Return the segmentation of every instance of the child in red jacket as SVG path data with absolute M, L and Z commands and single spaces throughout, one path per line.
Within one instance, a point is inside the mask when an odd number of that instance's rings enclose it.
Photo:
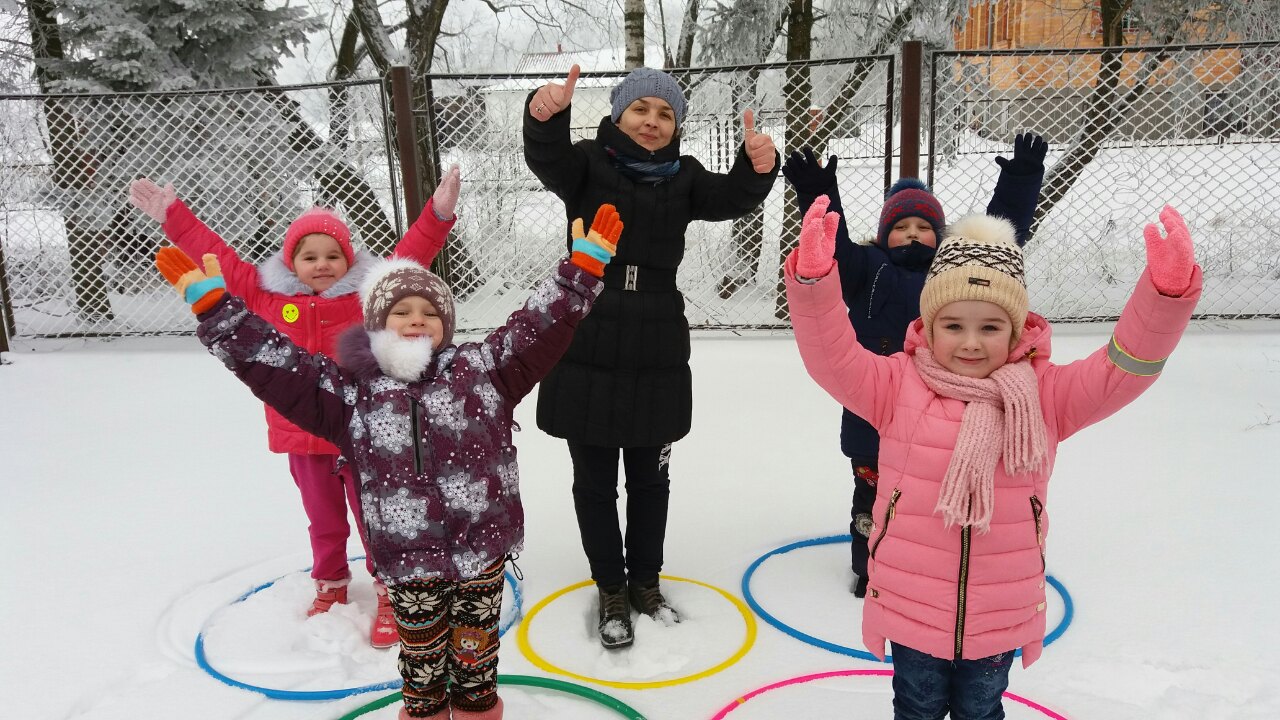
M 241 259 L 233 248 L 194 215 L 177 196 L 172 184 L 162 187 L 144 177 L 131 183 L 130 202 L 162 225 L 167 238 L 191 257 L 214 254 L 222 265 L 228 290 L 244 299 L 249 308 L 309 352 L 333 355 L 340 332 L 362 321 L 358 288 L 376 258 L 366 251 L 352 248 L 350 229 L 333 211 L 315 206 L 288 225 L 281 250 L 256 266 Z M 309 617 L 348 601 L 347 588 L 351 578 L 345 549 L 350 532 L 347 516 L 348 504 L 358 520 L 361 516 L 357 483 L 347 466 L 338 464 L 339 450 L 330 443 L 298 428 L 268 405 L 266 409 L 269 450 L 288 455 L 289 466 L 308 518 L 316 596 L 307 612 Z M 456 165 L 444 176 L 428 205 L 393 251 L 394 256 L 410 258 L 427 267 L 439 252 L 456 220 L 455 211 L 461 176 Z M 370 636 L 373 647 L 392 647 L 398 639 L 385 585 L 375 580 L 378 605 Z M 363 527 L 357 525 L 370 575 L 376 578 Z

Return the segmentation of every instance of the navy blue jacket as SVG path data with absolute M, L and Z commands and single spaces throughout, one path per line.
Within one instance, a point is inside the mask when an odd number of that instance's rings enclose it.
M 856 244 L 850 239 L 845 222 L 837 184 L 833 182 L 827 190 L 812 194 L 796 192 L 802 217 L 818 195 L 827 194 L 831 201 L 829 209 L 841 213 L 835 253 L 844 299 L 859 342 L 873 352 L 887 356 L 903 350 L 906 331 L 910 323 L 920 316 L 919 299 L 935 249 L 916 243 L 889 251 L 876 245 Z M 1025 175 L 1013 175 L 1002 169 L 986 213 L 1008 219 L 1014 224 L 1020 247 L 1027 241 L 1043 179 L 1043 166 L 1038 171 Z M 879 436 L 871 424 L 844 408 L 841 429 L 841 450 L 848 457 L 872 463 L 878 458 Z

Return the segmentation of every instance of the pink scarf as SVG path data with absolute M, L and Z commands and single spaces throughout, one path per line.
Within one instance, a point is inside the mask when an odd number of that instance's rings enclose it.
M 935 511 L 942 511 L 945 525 L 972 526 L 984 533 L 989 530 L 994 504 L 994 475 L 997 461 L 1003 456 L 1005 471 L 1010 475 L 1038 470 L 1043 464 L 1047 451 L 1046 431 L 1038 395 L 1038 381 L 1030 362 L 1011 362 L 995 370 L 988 378 L 978 379 L 958 375 L 941 366 L 928 348 L 918 348 L 914 355 L 915 366 L 922 380 L 935 394 L 966 402 L 956 443 L 943 481 Z

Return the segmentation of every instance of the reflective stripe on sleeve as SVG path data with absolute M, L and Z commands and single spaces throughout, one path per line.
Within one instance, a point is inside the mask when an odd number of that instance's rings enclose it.
M 1137 376 L 1151 376 L 1160 374 L 1168 358 L 1152 361 L 1139 359 L 1131 355 L 1121 348 L 1113 334 L 1108 347 L 1108 358 L 1116 367 L 1125 372 Z

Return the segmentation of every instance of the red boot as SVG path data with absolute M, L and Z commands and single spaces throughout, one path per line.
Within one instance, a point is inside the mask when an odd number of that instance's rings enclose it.
M 377 609 L 371 630 L 371 645 L 375 648 L 382 649 L 395 646 L 399 641 L 398 632 L 391 604 L 386 587 L 383 583 L 375 581 L 374 585 L 378 600 Z
M 315 580 L 316 596 L 307 612 L 308 617 L 326 612 L 335 604 L 348 604 L 347 589 L 350 578 L 340 580 Z
M 462 710 L 457 708 L 453 708 L 453 720 L 502 720 L 503 714 L 503 701 L 498 697 L 496 704 L 488 710 L 478 712 Z

